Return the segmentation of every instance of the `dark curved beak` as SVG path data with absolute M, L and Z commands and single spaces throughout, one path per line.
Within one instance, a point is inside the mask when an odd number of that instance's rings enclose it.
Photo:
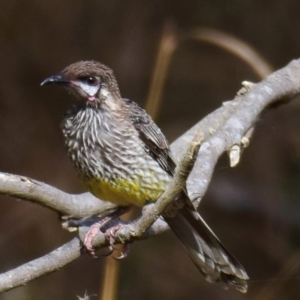
M 65 78 L 62 74 L 58 74 L 51 76 L 45 79 L 41 84 L 41 86 L 47 85 L 50 84 L 55 84 L 59 85 L 68 86 L 70 83 L 70 81 Z

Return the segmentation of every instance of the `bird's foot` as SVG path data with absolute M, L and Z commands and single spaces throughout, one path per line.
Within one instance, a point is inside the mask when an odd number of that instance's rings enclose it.
M 95 250 L 92 244 L 93 240 L 100 230 L 111 221 L 117 218 L 129 210 L 129 207 L 119 207 L 118 210 L 108 216 L 103 218 L 103 219 L 98 222 L 94 223 L 89 229 L 84 239 L 83 245 L 88 254 L 93 257 L 96 258 Z M 105 253 L 104 256 L 108 256 L 112 253 L 114 249 L 113 244 L 114 246 L 115 239 L 109 238 L 110 245 L 108 248 L 108 253 Z M 115 232 L 120 228 L 120 224 L 107 230 L 106 232 L 112 232 L 114 233 L 110 236 L 114 236 Z M 106 237 L 110 235 L 109 234 L 107 235 L 106 233 Z
M 103 226 L 104 226 L 110 221 L 113 219 L 111 216 L 107 216 L 109 217 L 106 217 L 100 221 L 93 224 L 89 229 L 86 235 L 85 234 L 84 242 L 83 244 L 85 249 L 89 255 L 95 258 L 97 258 L 94 247 L 93 248 L 92 242 L 95 237 L 99 232 Z M 110 253 L 108 255 L 112 253 L 110 251 Z

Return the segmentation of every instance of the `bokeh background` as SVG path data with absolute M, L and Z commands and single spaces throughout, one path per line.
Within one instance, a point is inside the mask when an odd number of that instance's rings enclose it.
M 47 183 L 73 194 L 84 191 L 67 156 L 59 126 L 63 114 L 73 101 L 62 89 L 38 86 L 42 80 L 73 62 L 84 59 L 99 60 L 112 68 L 118 80 L 122 95 L 144 106 L 148 96 L 158 50 L 164 28 L 169 24 L 180 34 L 204 27 L 220 30 L 246 42 L 265 58 L 275 70 L 282 67 L 291 60 L 300 56 L 300 22 L 299 1 L 293 0 L 243 0 L 136 1 L 64 0 L 43 1 L 35 0 L 1 0 L 0 5 L 0 171 L 28 176 Z M 218 285 L 209 284 L 199 274 L 172 233 L 133 244 L 129 257 L 120 263 L 120 275 L 116 293 L 117 299 L 300 299 L 300 110 L 299 99 L 286 106 L 273 110 L 259 120 L 250 147 L 246 149 L 238 167 L 230 170 L 227 157 L 221 158 L 208 191 L 200 206 L 201 213 L 226 246 L 230 249 L 245 267 L 250 277 L 248 294 L 243 295 L 232 289 L 227 291 Z M 217 46 L 202 42 L 189 41 L 182 44 L 176 51 L 172 59 L 157 119 L 158 123 L 171 142 L 208 113 L 220 106 L 222 102 L 233 98 L 243 80 L 259 81 L 260 79 L 249 65 L 234 55 Z M 2 196 L 0 204 L 0 271 L 3 272 L 43 255 L 70 240 L 71 236 L 61 228 L 57 215 L 51 211 L 33 204 Z M 0 299 L 72 299 L 87 294 L 101 295 L 105 258 L 96 260 L 84 256 L 63 269 L 0 296 Z

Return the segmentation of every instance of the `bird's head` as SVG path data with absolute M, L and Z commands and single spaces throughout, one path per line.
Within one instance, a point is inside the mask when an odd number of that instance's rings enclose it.
M 58 74 L 50 76 L 43 81 L 40 85 L 53 84 L 60 85 L 65 87 L 75 95 L 79 99 L 91 104 L 101 104 L 101 102 L 109 101 L 113 99 L 120 99 L 120 94 L 118 86 L 112 70 L 106 66 L 96 61 L 80 61 L 70 65 Z

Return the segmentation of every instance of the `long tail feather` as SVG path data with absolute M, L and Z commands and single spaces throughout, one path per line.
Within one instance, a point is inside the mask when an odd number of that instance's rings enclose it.
M 229 251 L 225 248 L 217 237 L 194 208 L 188 205 L 190 201 L 189 199 L 184 207 L 179 210 L 172 217 L 164 215 L 164 218 L 170 227 L 180 240 L 185 247 L 194 263 L 200 271 L 209 282 L 223 282 L 226 284 L 230 284 L 235 286 L 237 290 L 244 293 L 247 292 L 247 284 L 246 280 L 249 278 L 246 272 L 242 266 Z

